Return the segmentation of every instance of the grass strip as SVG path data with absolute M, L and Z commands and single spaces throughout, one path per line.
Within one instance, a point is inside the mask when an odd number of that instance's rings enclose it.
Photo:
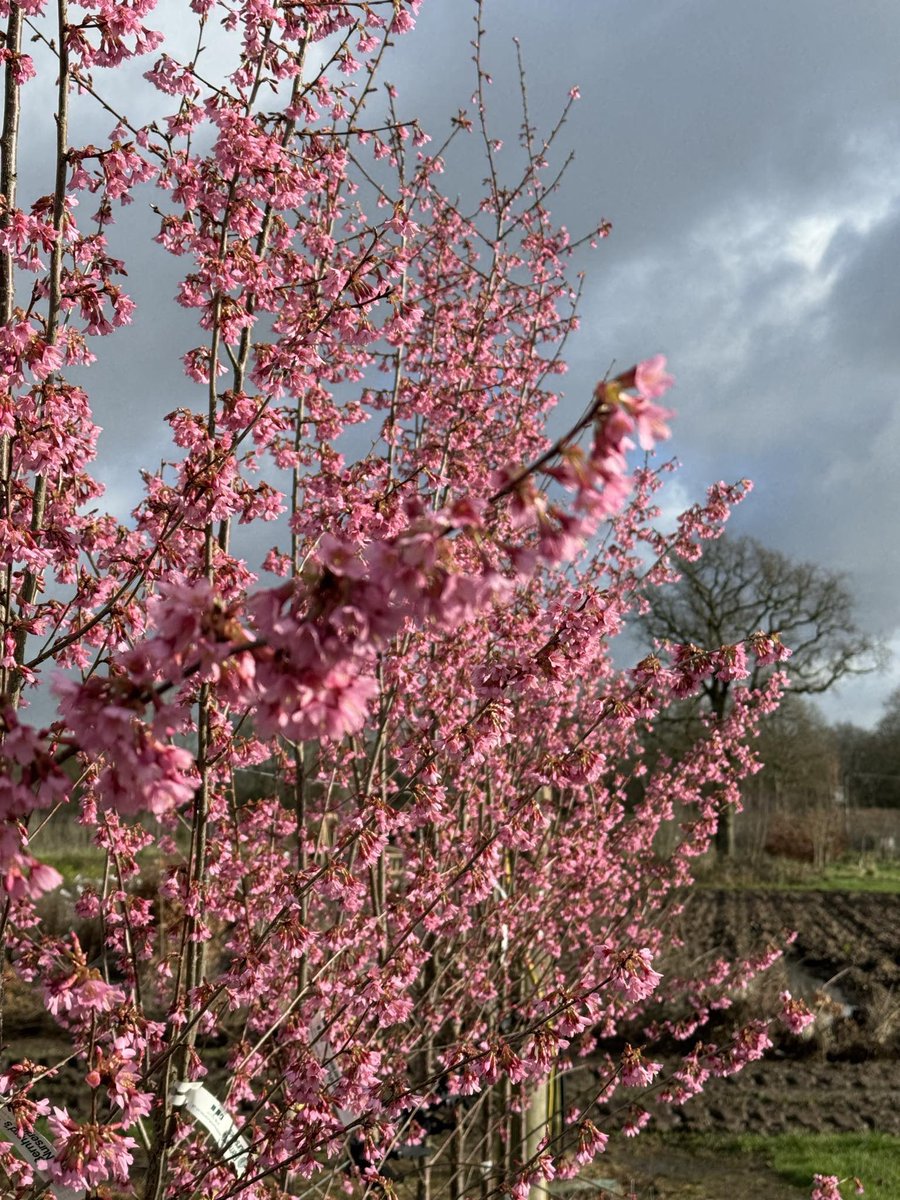
M 809 1192 L 814 1174 L 834 1175 L 849 1181 L 842 1186 L 842 1195 L 848 1200 L 855 1195 L 853 1176 L 859 1177 L 864 1185 L 866 1200 L 898 1200 L 900 1196 L 900 1136 L 872 1132 L 854 1133 L 714 1134 L 684 1134 L 665 1139 L 682 1146 L 717 1154 L 742 1155 L 757 1155 L 788 1183 Z

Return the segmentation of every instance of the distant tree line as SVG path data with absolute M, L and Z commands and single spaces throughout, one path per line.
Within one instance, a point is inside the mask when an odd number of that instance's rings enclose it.
M 855 807 L 881 807 L 900 808 L 900 687 L 889 696 L 885 703 L 882 717 L 873 730 L 866 730 L 848 722 L 839 723 L 832 728 L 833 746 L 839 757 L 842 784 L 847 802 Z

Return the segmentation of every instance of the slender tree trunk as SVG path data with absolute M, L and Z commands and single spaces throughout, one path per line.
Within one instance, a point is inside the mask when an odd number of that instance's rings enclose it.
M 736 852 L 735 825 L 736 811 L 731 804 L 726 804 L 720 811 L 714 843 L 718 860 L 733 860 Z M 723 722 L 727 708 L 728 696 L 728 684 L 715 679 L 712 690 L 709 694 L 711 705 L 718 725 Z
M 547 1132 L 550 1115 L 549 1109 L 550 1089 L 549 1078 L 543 1080 L 532 1089 L 528 1106 L 523 1115 L 522 1159 L 527 1162 L 537 1155 L 540 1144 Z M 544 1186 L 531 1188 L 531 1200 L 540 1200 L 547 1190 Z
M 735 830 L 735 820 L 736 814 L 733 806 L 729 805 L 721 810 L 715 838 L 715 850 L 718 858 L 732 860 L 735 856 L 736 851 Z

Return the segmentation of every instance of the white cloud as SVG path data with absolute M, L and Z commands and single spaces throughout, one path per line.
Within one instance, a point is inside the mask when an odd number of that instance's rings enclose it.
M 883 716 L 883 699 L 900 686 L 900 632 L 887 640 L 887 647 L 890 657 L 884 671 L 877 674 L 849 677 L 822 695 L 815 698 L 817 706 L 830 723 L 846 722 L 864 728 L 873 728 Z

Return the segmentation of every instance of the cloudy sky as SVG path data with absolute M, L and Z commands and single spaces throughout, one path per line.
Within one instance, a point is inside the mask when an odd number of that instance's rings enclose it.
M 848 574 L 857 598 L 860 621 L 899 652 L 886 673 L 850 683 L 821 702 L 828 718 L 876 721 L 884 696 L 900 683 L 900 188 L 900 9 L 895 0 L 586 0 L 486 0 L 487 60 L 494 79 L 490 105 L 500 136 L 514 138 L 518 111 L 513 36 L 519 36 L 529 75 L 529 101 L 536 120 L 553 118 L 573 84 L 582 93 L 562 137 L 577 155 L 554 211 L 575 232 L 602 215 L 613 222 L 613 234 L 589 260 L 582 329 L 571 345 L 567 391 L 579 410 L 593 383 L 613 359 L 621 366 L 660 350 L 667 355 L 678 385 L 670 398 L 679 415 L 670 447 L 682 463 L 676 499 L 693 500 L 713 480 L 751 477 L 756 488 L 731 525 L 798 559 Z M 425 0 L 416 30 L 390 70 L 403 95 L 432 123 L 468 100 L 472 85 L 468 0 Z
M 605 217 L 613 222 L 613 235 L 583 263 L 588 273 L 581 331 L 570 344 L 567 406 L 580 412 L 595 381 L 614 360 L 619 369 L 659 351 L 667 355 L 678 386 L 670 398 L 678 413 L 671 449 L 683 464 L 671 503 L 693 501 L 712 480 L 752 477 L 756 490 L 734 518 L 733 526 L 794 557 L 847 573 L 856 592 L 860 621 L 899 651 L 887 672 L 845 686 L 822 702 L 828 718 L 872 723 L 886 694 L 900 684 L 900 563 L 896 527 L 900 505 L 900 407 L 897 403 L 900 368 L 900 3 L 884 0 L 485 0 L 486 60 L 495 80 L 489 99 L 495 134 L 514 147 L 519 114 L 513 35 L 519 37 L 529 76 L 529 100 L 535 123 L 553 122 L 573 84 L 582 92 L 560 141 L 577 154 L 555 208 L 559 220 L 578 233 Z M 117 235 L 133 255 L 128 284 L 140 307 L 134 326 L 109 340 L 89 383 L 105 431 L 100 475 L 108 482 L 110 506 L 125 513 L 135 499 L 136 467 L 163 450 L 144 419 L 196 399 L 178 359 L 195 338 L 171 303 L 181 265 L 151 245 L 137 204 L 121 218 Z M 473 85 L 471 0 L 424 0 L 416 32 L 399 40 L 387 76 L 399 87 L 401 115 L 416 115 L 438 136 L 459 108 L 469 106 Z M 447 189 L 466 191 L 474 168 L 463 154 L 448 171 Z M 175 0 L 164 0 L 162 13 L 176 30 L 184 8 Z M 132 120 L 147 118 L 132 93 Z M 102 116 L 96 135 L 108 133 L 109 119 Z M 35 194 L 50 189 L 34 175 Z

